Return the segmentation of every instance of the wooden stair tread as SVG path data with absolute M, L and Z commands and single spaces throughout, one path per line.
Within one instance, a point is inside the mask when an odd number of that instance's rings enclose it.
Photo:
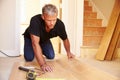
M 103 36 L 104 33 L 106 28 L 104 27 L 84 27 L 83 32 L 83 36 L 87 36 L 85 35 L 90 36 Z
M 88 1 L 84 1 L 84 6 L 88 6 L 89 4 L 89 2 Z
M 96 19 L 97 17 L 97 13 L 95 12 L 84 12 L 84 19 L 88 18 L 87 19 L 89 18 L 92 19 Z
M 87 12 L 88 11 L 92 11 L 92 6 L 84 6 L 84 10 Z
M 104 36 L 84 36 L 83 39 L 83 45 L 86 46 L 99 46 L 102 38 Z

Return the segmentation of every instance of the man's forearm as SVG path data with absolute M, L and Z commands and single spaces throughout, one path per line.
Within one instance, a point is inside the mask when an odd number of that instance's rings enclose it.
M 67 39 L 62 42 L 64 42 L 64 46 L 66 50 L 68 58 L 69 59 L 74 58 L 74 55 L 71 53 L 70 48 L 70 44 L 68 39 Z
M 41 46 L 39 45 L 40 39 L 39 37 L 32 34 L 30 34 L 32 42 L 32 44 L 35 56 L 40 66 L 45 64 L 45 61 L 43 57 Z
M 51 72 L 52 70 L 52 68 L 48 65 L 46 63 L 43 57 L 42 52 L 41 46 L 38 44 L 37 45 L 33 45 L 33 48 L 35 52 L 34 52 L 37 60 L 42 70 L 45 72 L 47 71 L 48 73 L 48 71 Z
M 36 58 L 40 66 L 44 65 L 45 63 L 45 61 L 43 57 L 42 50 L 39 44 L 33 44 L 33 48 L 35 55 Z
M 69 53 L 70 51 L 70 44 L 68 39 L 67 39 L 63 41 L 66 52 Z

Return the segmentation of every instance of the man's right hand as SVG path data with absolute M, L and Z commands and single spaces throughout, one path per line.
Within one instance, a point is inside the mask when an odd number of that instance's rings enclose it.
M 52 72 L 53 70 L 53 68 L 49 65 L 45 63 L 46 64 L 41 65 L 41 69 L 45 72 Z

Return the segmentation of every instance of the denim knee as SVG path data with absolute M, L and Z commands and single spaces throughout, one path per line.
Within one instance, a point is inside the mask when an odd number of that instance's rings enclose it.
M 24 55 L 25 60 L 28 61 L 33 61 L 34 57 L 35 56 L 32 56 Z
M 55 55 L 53 54 L 54 55 L 49 55 L 45 57 L 48 59 L 54 59 Z

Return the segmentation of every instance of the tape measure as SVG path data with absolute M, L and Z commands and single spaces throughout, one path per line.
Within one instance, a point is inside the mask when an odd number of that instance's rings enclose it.
M 26 68 L 22 66 L 19 66 L 19 69 L 27 72 L 26 77 L 27 80 L 35 80 L 36 76 L 36 72 L 33 70 Z
M 35 80 L 36 78 L 36 74 L 33 70 L 29 70 L 27 73 L 26 78 L 28 80 Z

